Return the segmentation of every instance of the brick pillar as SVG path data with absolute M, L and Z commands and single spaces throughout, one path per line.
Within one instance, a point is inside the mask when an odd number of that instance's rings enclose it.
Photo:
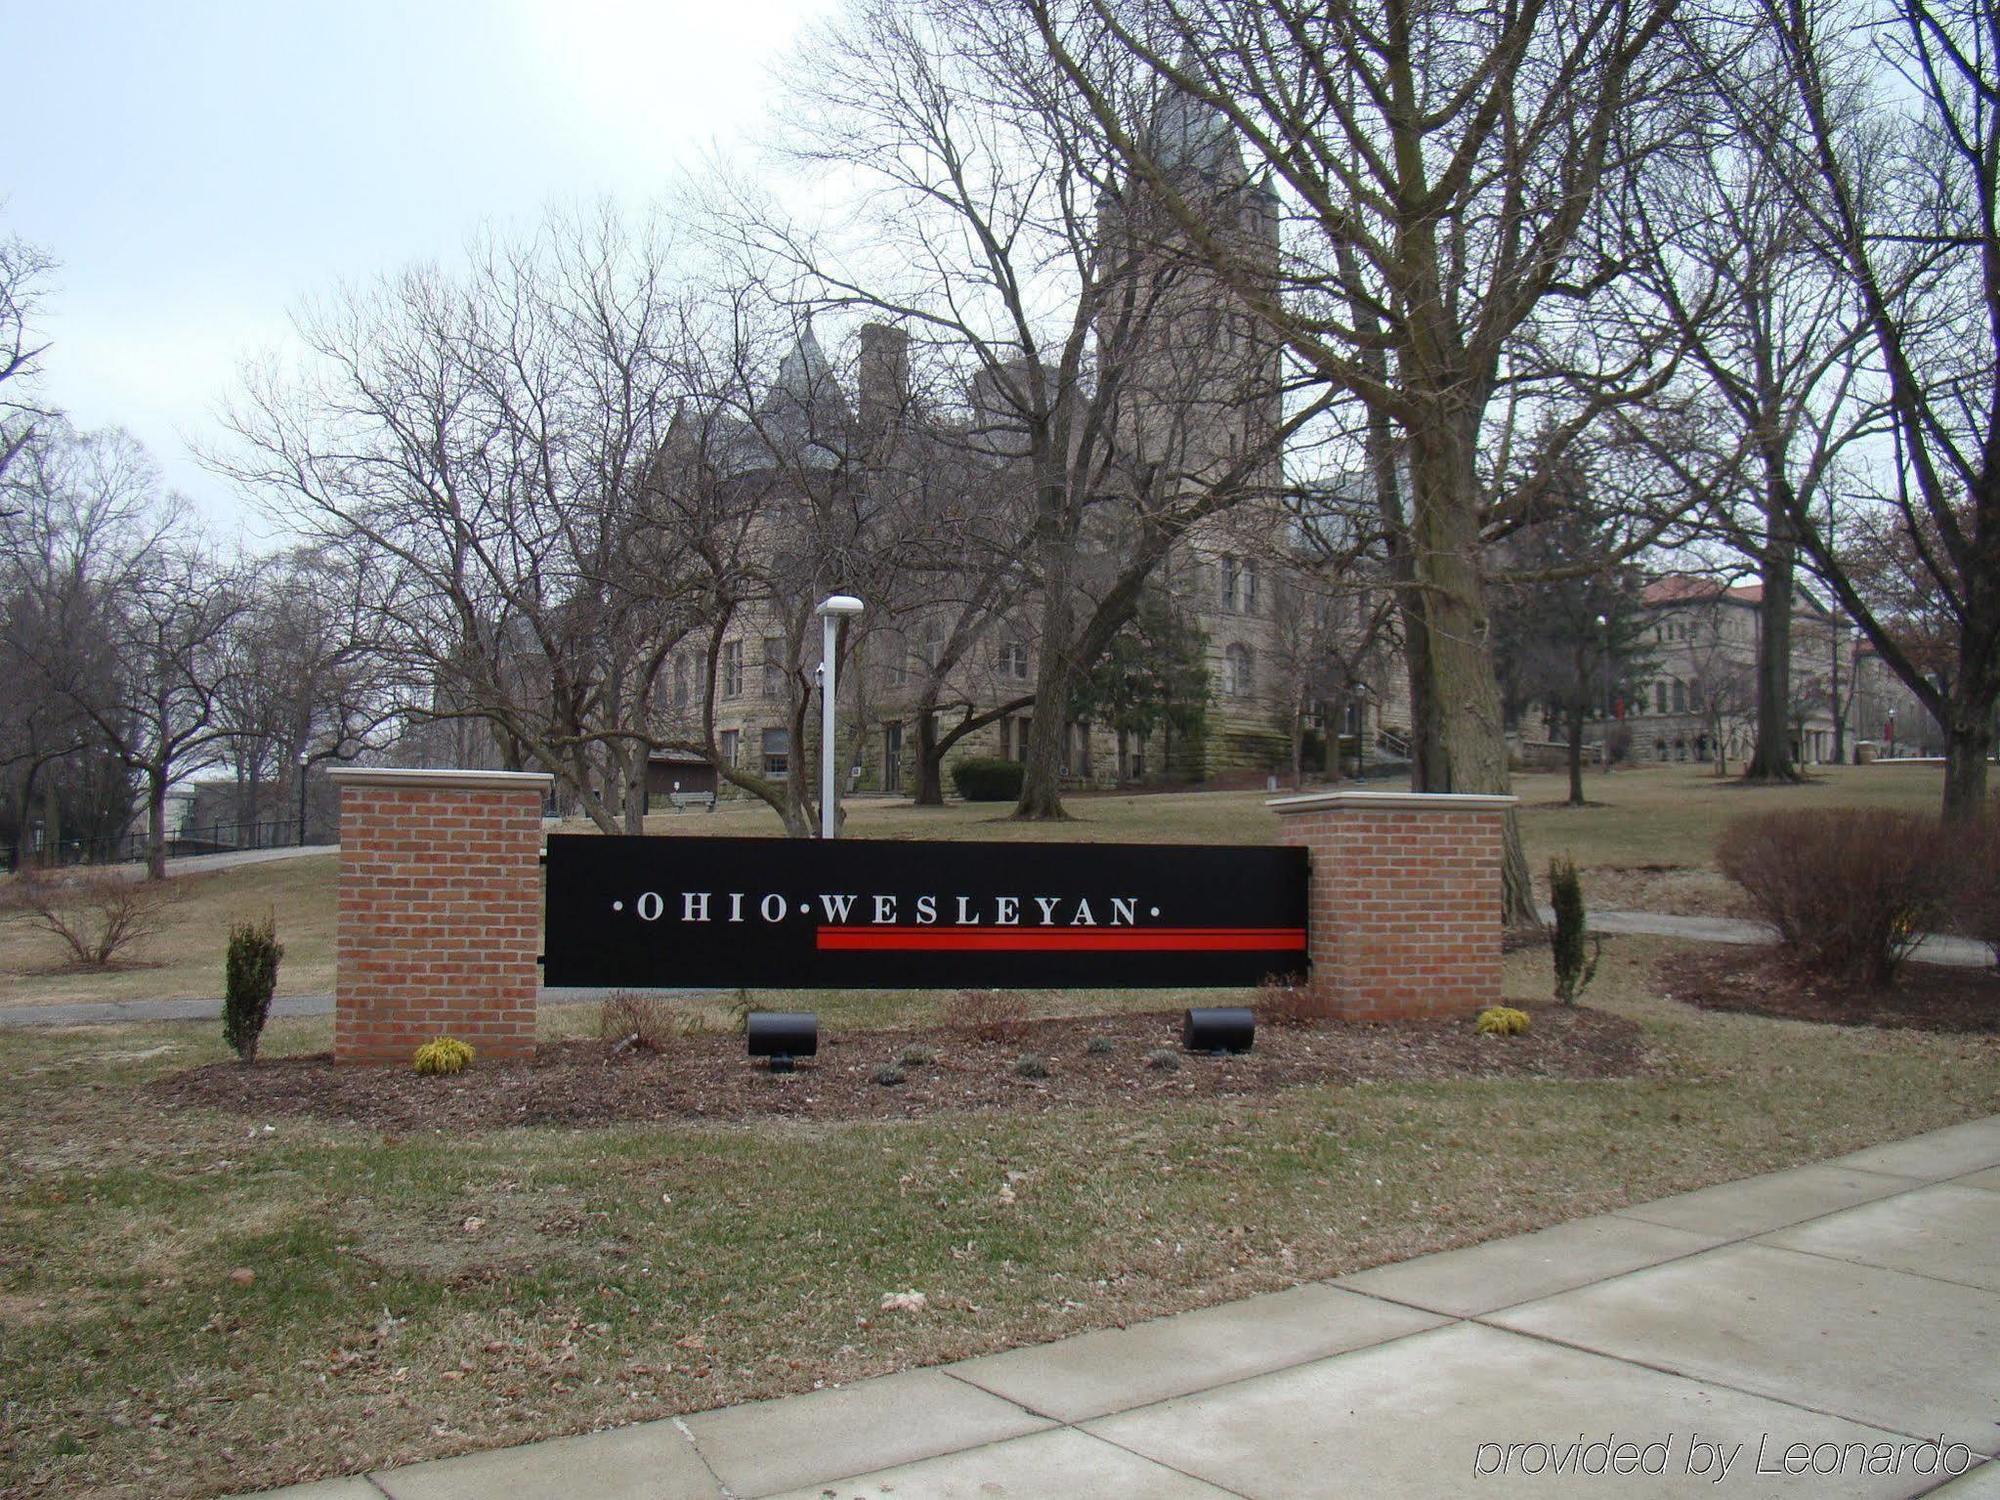
M 1311 862 L 1309 916 L 1310 993 L 1323 1014 L 1347 1020 L 1372 1021 L 1463 1015 L 1500 1000 L 1502 944 L 1502 829 L 1511 796 L 1346 791 L 1272 799 L 1269 805 L 1280 815 L 1280 842 L 1308 848 Z
M 340 851 L 334 1036 L 336 1061 L 408 1064 L 418 1045 L 442 1034 L 472 1044 L 478 1059 L 524 1058 L 534 1055 L 541 920 L 542 808 L 553 778 L 539 773 L 344 768 L 330 772 L 340 794 Z

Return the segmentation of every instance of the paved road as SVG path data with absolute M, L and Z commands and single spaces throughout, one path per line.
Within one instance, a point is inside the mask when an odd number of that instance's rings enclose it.
M 235 851 L 216 854 L 170 858 L 166 865 L 168 876 L 203 873 L 245 866 L 338 853 L 338 846 L 324 844 Z M 95 867 L 93 868 L 130 879 L 143 878 L 146 868 L 143 862 Z
M 0 1028 L 45 1025 L 65 1026 L 167 1020 L 203 1020 L 219 1018 L 221 1001 L 217 999 L 176 999 L 70 1003 L 0 1009 Z M 333 1011 L 333 996 L 323 994 L 274 998 L 270 1014 L 275 1017 L 328 1015 Z M 563 987 L 542 989 L 539 1003 L 551 1005 L 574 1005 L 602 1001 L 604 991 Z M 675 996 L 714 993 L 708 990 L 660 989 L 627 990 L 640 995 Z
M 2000 1116 L 1826 1161 L 1201 1311 L 802 1395 L 269 1492 L 268 1500 L 561 1500 L 582 1496 L 664 1500 L 929 1500 L 990 1495 L 1059 1500 L 1279 1500 L 1540 1495 L 1858 1497 L 1994 1500 L 2000 1486 L 2000 1188 Z

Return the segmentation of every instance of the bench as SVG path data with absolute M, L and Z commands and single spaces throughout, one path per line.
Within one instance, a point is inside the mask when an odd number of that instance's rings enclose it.
M 692 808 L 701 808 L 711 813 L 715 811 L 717 798 L 715 793 L 710 791 L 688 792 L 672 791 L 670 795 L 669 801 L 677 813 Z

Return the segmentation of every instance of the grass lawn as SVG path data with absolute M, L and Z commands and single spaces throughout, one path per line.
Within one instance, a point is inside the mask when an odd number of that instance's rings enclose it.
M 156 934 L 132 945 L 129 962 L 106 972 L 80 972 L 62 967 L 63 945 L 17 912 L 0 913 L 0 1006 L 168 998 L 213 998 L 220 1007 L 224 952 L 230 923 L 273 913 L 285 951 L 278 982 L 279 995 L 331 993 L 333 986 L 336 854 L 330 852 L 206 873 L 176 875 L 166 883 L 170 898 Z
M 340 1124 L 168 1111 L 143 1089 L 147 1079 L 221 1054 L 212 1023 L 0 1033 L 0 1492 L 208 1494 L 491 1446 L 787 1392 L 1183 1309 L 1527 1228 L 2000 1110 L 2000 1040 L 1855 1030 L 1698 1012 L 1654 998 L 1648 977 L 1662 940 L 1615 938 L 1591 1001 L 1639 1020 L 1656 1054 L 1649 1076 L 1602 1083 L 1498 1082 L 1298 1088 L 1267 1099 L 1029 1117 L 962 1115 L 878 1125 L 529 1129 L 400 1137 Z M 831 1026 L 926 1020 L 927 997 L 827 997 L 819 1005 Z M 267 1054 L 324 1048 L 326 1022 L 274 1022 Z M 1509 958 L 1509 995 L 1547 994 L 1545 953 Z M 930 1297 L 923 1313 L 881 1312 L 885 1292 L 915 1288 Z M 1092 1006 L 1165 1007 L 1173 995 L 1090 996 Z M 589 1026 L 586 1008 L 546 1016 L 552 1035 Z
M 1568 784 L 1561 774 L 1522 775 L 1516 779 L 1529 864 L 1542 879 L 1550 855 L 1568 853 L 1587 871 L 1586 896 L 1595 906 L 1699 912 L 1735 910 L 1735 893 L 1713 869 L 1714 841 L 1730 818 L 1765 807 L 1856 805 L 1935 812 L 1943 785 L 1941 768 L 1909 766 L 1827 768 L 1801 788 L 1749 788 L 1692 766 L 1674 766 L 1587 774 L 1585 790 L 1595 805 L 1578 810 L 1561 805 Z M 223 946 L 230 921 L 273 910 L 287 954 L 280 969 L 279 994 L 328 993 L 332 988 L 335 857 L 332 853 L 208 874 L 179 876 L 172 883 L 179 895 L 160 934 L 135 947 L 133 965 L 98 975 L 62 970 L 60 945 L 15 913 L 0 915 L 0 1006 L 165 998 L 214 998 L 219 1005 Z M 851 805 L 849 836 L 870 838 L 1019 839 L 1049 841 L 1270 843 L 1278 825 L 1262 791 L 1073 798 L 1067 823 L 1014 824 L 999 804 L 959 804 L 922 810 L 901 801 L 864 800 Z M 737 803 L 714 813 L 658 814 L 648 819 L 649 833 L 779 838 L 782 825 L 762 804 Z

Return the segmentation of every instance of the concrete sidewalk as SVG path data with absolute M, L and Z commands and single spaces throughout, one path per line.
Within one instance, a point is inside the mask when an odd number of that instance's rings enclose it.
M 805 1395 L 273 1492 L 297 1500 L 715 1500 L 1009 1496 L 1165 1500 L 1566 1494 L 2000 1498 L 2000 1364 L 2000 1116 L 1839 1158 L 1203 1311 Z

